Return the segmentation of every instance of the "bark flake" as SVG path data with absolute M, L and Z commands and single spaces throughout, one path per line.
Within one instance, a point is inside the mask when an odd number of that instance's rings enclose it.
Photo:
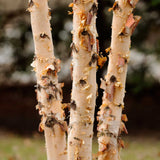
M 46 121 L 45 122 L 45 126 L 49 128 L 51 128 L 56 124 L 58 124 L 58 121 L 54 114 L 50 114 L 52 115 L 48 115 Z
M 33 7 L 34 5 L 34 4 L 33 0 L 29 0 L 28 8 L 29 7 Z
M 91 58 L 90 63 L 89 61 L 89 65 L 90 67 L 93 63 L 97 62 L 98 58 L 98 57 L 97 53 L 94 53 Z
M 40 110 L 45 107 L 41 102 L 38 102 L 37 106 L 36 104 L 36 109 L 39 109 Z
M 128 120 L 127 115 L 126 114 L 122 114 L 122 118 L 121 116 L 122 121 L 127 122 Z
M 117 10 L 121 11 L 121 7 L 120 9 L 119 5 L 117 1 L 116 2 L 115 1 L 113 5 L 111 9 L 110 7 L 108 10 L 109 12 L 113 10 L 113 11 Z
M 125 148 L 125 146 L 124 141 L 120 138 L 117 139 L 118 145 L 118 147 L 121 148 Z
M 40 36 L 40 38 L 45 39 L 45 38 L 50 39 L 50 37 L 45 33 L 41 33 Z
M 108 55 L 111 51 L 111 47 L 107 47 L 109 48 L 105 49 L 105 51 Z
M 101 54 L 99 57 L 98 55 L 98 65 L 101 69 L 103 66 L 107 60 L 107 58 L 102 56 Z
M 110 82 L 113 83 L 114 83 L 118 80 L 117 79 L 113 74 L 110 78 Z
M 131 6 L 131 7 L 135 8 L 135 7 L 139 0 L 127 0 L 127 1 Z
M 93 4 L 89 12 L 93 15 L 97 14 L 98 9 L 96 3 L 93 3 Z
M 40 123 L 38 128 L 39 132 L 43 132 L 44 131 L 44 127 L 42 123 L 43 122 Z
M 90 52 L 90 50 L 91 52 L 93 47 L 94 41 L 93 36 L 89 31 L 84 28 L 85 29 L 80 30 L 79 35 L 79 36 L 81 40 L 80 44 L 81 44 L 82 47 L 86 50 Z
M 72 50 L 73 51 L 77 53 L 79 52 L 77 51 L 79 51 L 74 42 L 72 42 L 70 46 L 70 47 Z
M 49 128 L 52 128 L 52 130 L 55 124 L 56 124 L 60 126 L 61 130 L 65 132 L 66 130 L 67 132 L 67 123 L 65 121 L 59 120 L 57 119 L 59 118 L 56 118 L 55 114 L 52 113 L 48 115 L 46 121 L 45 122 L 45 126 Z M 54 130 L 53 131 L 54 133 Z
M 76 110 L 77 107 L 76 104 L 75 100 L 72 100 L 70 106 L 71 109 Z
M 82 87 L 83 87 L 87 84 L 86 80 L 82 79 L 80 79 L 79 82 Z
M 55 97 L 51 94 L 48 94 L 47 97 L 47 101 L 49 102 Z
M 38 85 L 35 85 L 36 89 L 39 91 L 41 91 L 42 87 L 40 84 L 36 84 Z

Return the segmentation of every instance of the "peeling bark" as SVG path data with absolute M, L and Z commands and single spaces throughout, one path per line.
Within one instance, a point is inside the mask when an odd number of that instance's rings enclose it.
M 32 28 L 35 47 L 35 57 L 32 65 L 34 68 L 35 73 L 36 71 L 37 83 L 36 88 L 38 104 L 35 108 L 39 109 L 39 113 L 42 117 L 41 124 L 40 122 L 39 130 L 45 132 L 45 137 L 47 153 L 47 160 L 67 160 L 66 147 L 66 138 L 65 133 L 67 130 L 67 126 L 64 120 L 64 114 L 61 103 L 62 97 L 62 89 L 61 91 L 62 84 L 59 84 L 58 81 L 57 73 L 60 69 L 59 65 L 60 61 L 55 58 L 54 55 L 52 40 L 50 24 L 49 22 L 50 18 L 49 10 L 48 5 L 48 0 L 29 0 L 29 6 L 28 10 L 31 14 L 31 22 Z
M 96 38 L 97 36 L 96 26 L 97 2 L 96 0 L 73 0 L 73 4 L 68 5 L 73 7 L 73 42 L 71 46 L 73 55 L 73 59 L 72 63 L 73 67 L 73 77 L 72 100 L 71 107 L 70 123 L 68 141 L 68 160 L 92 160 L 92 145 L 93 129 L 94 115 L 96 95 L 97 86 L 96 83 L 96 69 L 98 56 L 97 55 L 97 42 Z
M 98 133 L 99 153 L 98 160 L 116 160 L 120 159 L 119 155 L 119 151 L 120 147 L 124 147 L 124 143 L 120 138 L 121 131 L 122 132 L 128 133 L 124 123 L 120 120 L 127 121 L 126 115 L 122 115 L 122 110 L 124 107 L 124 103 L 123 101 L 125 93 L 125 87 L 127 68 L 127 64 L 129 61 L 130 46 L 131 42 L 130 38 L 134 30 L 140 19 L 141 18 L 137 16 L 133 16 L 132 12 L 135 6 L 138 1 L 136 0 L 117 0 L 113 6 L 110 10 L 114 10 L 113 11 L 112 34 L 111 47 L 105 51 L 110 53 L 109 58 L 109 62 L 107 74 L 101 84 L 101 88 L 104 89 L 103 101 L 102 105 L 98 114 L 98 122 L 99 120 L 98 129 Z

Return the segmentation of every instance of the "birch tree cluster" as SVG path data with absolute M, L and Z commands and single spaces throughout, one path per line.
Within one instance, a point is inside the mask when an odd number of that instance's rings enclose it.
M 61 89 L 63 85 L 58 83 L 58 73 L 60 70 L 60 60 L 55 58 L 51 33 L 50 18 L 50 10 L 47 0 L 29 0 L 29 6 L 27 10 L 31 13 L 31 21 L 33 36 L 35 47 L 35 56 L 32 65 L 37 77 L 37 90 L 36 88 L 38 104 L 36 107 L 42 117 L 39 129 L 40 131 L 44 131 L 46 143 L 47 157 L 48 160 L 92 160 L 92 148 L 93 128 L 97 90 L 96 79 L 96 72 L 98 67 L 102 67 L 106 60 L 99 52 L 99 45 L 98 36 L 96 28 L 96 19 L 98 8 L 98 4 L 97 0 L 74 0 L 69 5 L 73 10 L 68 13 L 73 15 L 73 29 L 71 32 L 73 36 L 71 46 L 73 58 L 71 64 L 72 80 L 73 78 L 71 100 L 70 104 L 62 104 L 62 91 Z M 121 132 L 127 132 L 125 124 L 120 120 L 127 121 L 126 115 L 122 115 L 122 109 L 125 107 L 123 102 L 125 91 L 125 86 L 127 67 L 129 60 L 131 42 L 130 38 L 140 19 L 140 16 L 134 16 L 132 12 L 139 0 L 117 0 L 109 10 L 109 11 L 113 11 L 112 32 L 111 46 L 106 51 L 109 55 L 109 62 L 108 71 L 104 81 L 102 80 L 101 86 L 104 91 L 103 102 L 98 115 L 98 133 L 99 151 L 96 156 L 100 160 L 116 160 L 120 159 L 119 151 L 120 147 L 124 147 L 123 141 L 120 138 Z M 67 106 L 70 110 L 70 116 L 69 125 L 64 121 L 65 117 L 63 109 Z M 66 143 L 66 133 L 68 133 L 68 138 Z
M 101 31 L 101 35 L 98 35 L 97 17 L 99 12 L 99 0 L 74 0 L 69 4 L 70 10 L 68 14 L 73 16 L 73 25 L 72 30 L 69 36 L 63 30 L 59 35 L 63 41 L 68 36 L 72 37 L 70 48 L 64 48 L 59 45 L 59 52 L 63 52 L 63 55 L 59 56 L 60 60 L 56 58 L 56 54 L 54 50 L 57 38 L 51 35 L 56 32 L 54 27 L 50 24 L 51 16 L 51 9 L 48 4 L 48 0 L 29 0 L 27 11 L 31 14 L 31 23 L 35 52 L 33 61 L 31 65 L 36 75 L 36 85 L 37 103 L 36 107 L 41 117 L 41 121 L 39 125 L 39 131 L 44 133 L 46 145 L 47 160 L 89 160 L 93 159 L 92 153 L 93 129 L 96 114 L 98 123 L 97 128 L 98 152 L 95 159 L 102 160 L 116 160 L 120 159 L 120 149 L 124 147 L 124 143 L 121 137 L 122 133 L 128 133 L 124 123 L 128 120 L 126 115 L 122 113 L 125 106 L 124 102 L 126 81 L 128 65 L 130 60 L 131 37 L 134 32 L 137 37 L 136 29 L 141 17 L 133 14 L 137 6 L 144 4 L 136 0 L 116 0 L 111 7 L 107 6 L 107 16 L 112 19 L 111 32 L 111 44 L 102 54 L 102 44 L 103 38 L 101 38 L 106 32 Z M 21 58 L 8 61 L 11 64 L 16 61 L 24 66 L 20 70 L 27 71 L 27 66 L 31 55 L 24 55 L 27 57 L 22 57 L 20 53 L 26 48 L 30 46 L 28 35 L 29 26 L 25 27 L 22 20 L 21 15 L 25 6 L 22 1 L 17 1 L 23 9 L 15 13 L 18 6 L 12 2 L 12 7 L 1 11 L 6 12 L 8 18 L 4 19 L 0 19 L 1 24 L 5 26 L 5 32 L 0 30 L 3 36 L 0 39 L 4 39 L 9 42 L 4 48 L 10 49 L 10 52 L 17 54 Z M 65 73 L 66 68 L 71 69 L 72 89 L 70 103 L 62 103 L 64 97 L 62 91 L 64 84 L 59 82 L 59 73 Z M 101 80 L 100 88 L 103 90 L 103 94 L 102 103 L 97 114 L 95 113 L 96 99 L 99 93 L 98 90 L 97 79 L 101 79 L 95 74 L 104 67 L 108 71 Z M 14 31 L 9 29 L 8 21 L 12 19 L 16 22 L 15 17 L 21 20 L 20 26 L 24 32 L 22 33 L 14 28 Z M 67 54 L 69 49 L 72 56 L 71 65 L 67 64 L 65 68 L 61 68 L 61 61 Z M 69 120 L 67 124 L 65 112 L 66 108 L 70 113 Z M 13 45 L 19 44 L 22 48 L 13 49 Z M 26 42 L 27 47 L 18 41 L 16 39 L 22 40 Z M 13 65 L 7 66 L 6 64 L 5 69 L 8 74 L 9 68 Z M 151 1 L 153 6 L 159 3 L 155 0 Z M 62 1 L 57 2 L 56 7 L 61 6 Z M 0 3 L 6 5 L 7 1 L 2 0 Z M 9 13 L 12 8 L 15 14 Z M 141 44 L 136 44 L 142 49 Z M 70 26 L 71 22 L 65 24 Z M 106 67 L 106 60 L 108 63 L 108 67 Z M 23 63 L 26 59 L 28 63 Z M 11 76 L 16 78 L 16 74 Z M 69 3 L 67 0 L 63 3 Z M 60 14 L 59 19 L 63 17 Z M 53 1 L 49 4 L 53 5 Z M 29 20 L 25 17 L 27 22 Z M 13 66 L 14 72 L 16 70 Z M 53 16 L 54 19 L 54 11 Z

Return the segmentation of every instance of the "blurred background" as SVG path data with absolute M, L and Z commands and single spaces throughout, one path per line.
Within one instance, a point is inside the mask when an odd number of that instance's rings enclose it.
M 44 139 L 38 131 L 38 127 L 40 120 L 38 113 L 35 108 L 37 102 L 34 85 L 36 84 L 35 74 L 30 65 L 33 59 L 34 53 L 34 46 L 32 36 L 30 21 L 30 15 L 26 10 L 28 6 L 27 1 L 18 0 L 14 1 L 10 0 L 0 0 L 0 159 L 7 160 L 45 160 L 45 154 Z M 127 83 L 126 87 L 125 108 L 123 112 L 127 115 L 129 120 L 126 124 L 130 135 L 125 138 L 126 144 L 126 149 L 122 153 L 123 160 L 156 160 L 160 159 L 160 103 L 159 99 L 160 95 L 160 0 L 140 0 L 133 14 L 142 16 L 142 18 L 132 37 L 131 57 L 128 69 Z M 69 103 L 72 84 L 70 76 L 71 51 L 70 46 L 72 39 L 71 33 L 72 27 L 72 15 L 68 15 L 68 11 L 72 9 L 67 6 L 72 0 L 50 0 L 50 6 L 52 14 L 51 24 L 53 29 L 52 33 L 54 42 L 55 54 L 61 61 L 61 71 L 59 74 L 59 81 L 65 83 L 63 90 L 64 97 L 63 102 Z M 99 36 L 100 50 L 104 56 L 106 56 L 105 49 L 110 46 L 111 32 L 112 12 L 108 12 L 114 1 L 112 0 L 98 0 L 99 4 L 99 9 L 97 17 L 97 28 Z M 108 60 L 102 69 L 97 70 L 97 83 L 100 84 L 100 79 L 106 72 Z M 102 90 L 99 88 L 99 95 L 97 99 L 96 112 L 101 104 Z M 96 152 L 97 145 L 95 139 L 94 152 Z M 97 122 L 95 120 L 95 132 Z

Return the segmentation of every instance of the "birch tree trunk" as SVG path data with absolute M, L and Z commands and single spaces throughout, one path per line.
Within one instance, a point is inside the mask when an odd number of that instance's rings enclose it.
M 42 116 L 42 120 L 39 127 L 41 131 L 44 130 L 45 134 L 46 147 L 47 151 L 47 160 L 67 160 L 66 149 L 66 139 L 65 132 L 67 128 L 66 124 L 64 121 L 64 113 L 62 109 L 62 105 L 61 103 L 62 97 L 62 93 L 61 89 L 62 85 L 58 83 L 57 73 L 60 69 L 59 64 L 60 62 L 54 56 L 51 31 L 50 24 L 49 19 L 50 21 L 50 15 L 48 5 L 48 0 L 29 0 L 29 6 L 28 10 L 31 14 L 31 22 L 32 28 L 35 47 L 35 55 L 34 62 L 31 64 L 36 72 L 37 82 L 37 90 L 36 88 L 38 104 L 37 108 Z
M 97 54 L 97 46 L 96 37 L 97 37 L 96 26 L 97 0 L 73 0 L 73 3 L 69 6 L 73 6 L 73 42 L 71 46 L 72 49 L 73 59 L 72 63 L 73 67 L 73 79 L 71 103 L 69 135 L 68 138 L 68 160 L 92 160 L 92 145 L 93 129 L 94 115 L 96 95 L 96 91 L 97 87 L 96 82 L 96 65 L 98 55 Z
M 110 46 L 109 64 L 107 74 L 104 81 L 102 80 L 101 86 L 104 90 L 103 101 L 102 105 L 98 114 L 100 116 L 98 117 L 99 123 L 98 128 L 98 132 L 99 153 L 98 160 L 119 160 L 119 150 L 121 145 L 123 148 L 123 143 L 120 139 L 120 135 L 122 131 L 128 132 L 127 131 L 123 122 L 121 122 L 121 117 L 123 120 L 127 120 L 126 116 L 121 114 L 124 107 L 124 103 L 123 101 L 125 93 L 125 87 L 127 68 L 127 63 L 129 62 L 130 46 L 131 42 L 130 38 L 134 30 L 140 19 L 141 18 L 137 16 L 133 16 L 132 12 L 138 0 L 116 0 L 112 8 L 113 12 L 112 33 L 111 48 Z

